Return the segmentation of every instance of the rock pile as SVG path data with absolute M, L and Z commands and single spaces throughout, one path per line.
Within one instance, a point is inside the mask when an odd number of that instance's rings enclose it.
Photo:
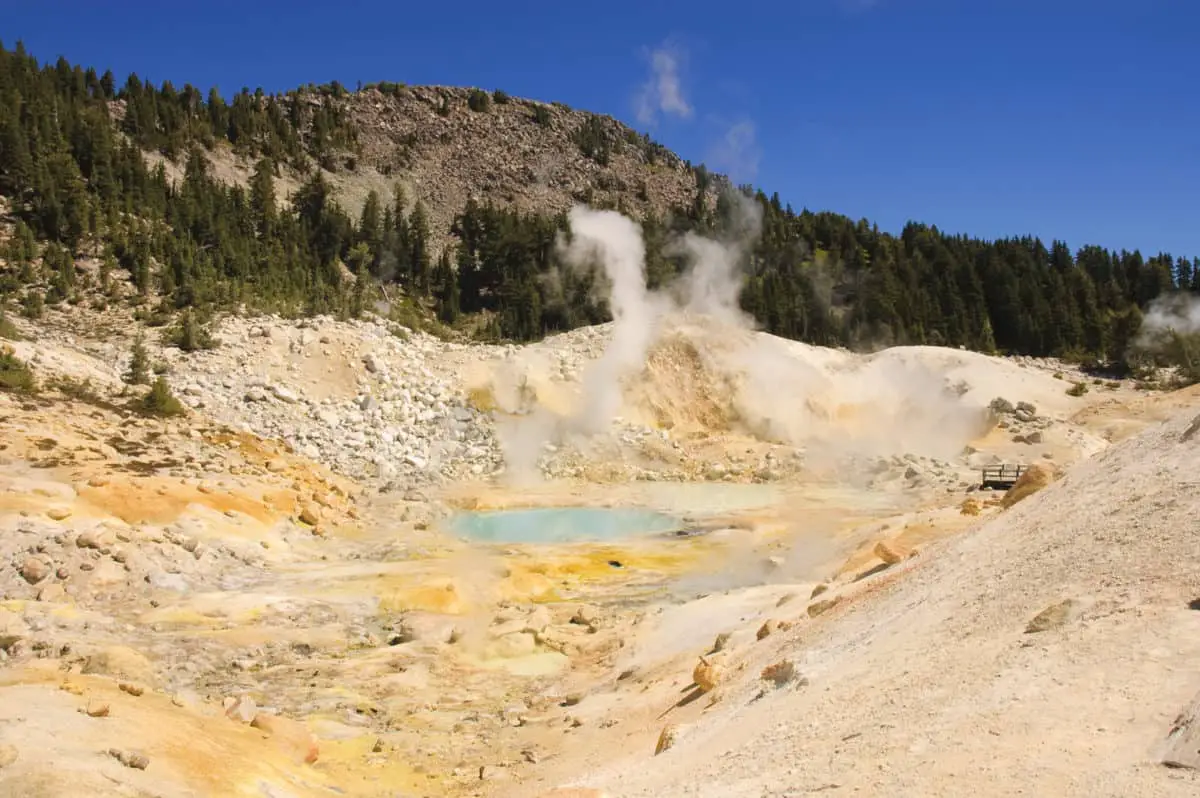
M 1036 406 L 1023 400 L 1014 405 L 1002 397 L 997 397 L 990 403 L 989 407 L 997 421 L 997 426 L 1013 433 L 1012 442 L 1034 445 L 1044 443 L 1044 432 L 1051 424 L 1050 419 L 1038 415 Z
M 445 370 L 445 355 L 465 349 L 424 334 L 401 330 L 380 319 L 334 325 L 329 319 L 319 318 L 289 326 L 276 321 L 229 319 L 221 327 L 222 347 L 187 356 L 175 384 L 185 403 L 263 437 L 282 439 L 295 451 L 353 478 L 415 485 L 494 473 L 503 462 L 486 416 L 468 404 L 460 386 Z M 334 382 L 322 397 L 305 389 L 322 369 L 332 372 Z M 337 325 L 336 333 L 324 331 Z

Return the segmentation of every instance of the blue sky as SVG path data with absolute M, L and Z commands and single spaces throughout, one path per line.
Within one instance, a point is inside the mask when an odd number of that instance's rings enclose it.
M 494 2 L 417 3 L 344 0 L 337 3 L 214 0 L 201 4 L 116 0 L 112 3 L 5 0 L 0 36 L 9 48 L 18 37 L 43 61 L 57 57 L 161 81 L 219 87 L 227 94 L 244 86 L 279 91 L 305 82 L 376 80 L 479 86 L 610 114 L 652 135 L 694 162 L 703 161 L 800 207 L 837 211 L 896 232 L 911 218 L 943 229 L 991 238 L 1025 233 L 1111 247 L 1200 256 L 1200 59 L 1195 54 L 1200 8 L 1195 0 L 802 0 L 790 2 Z

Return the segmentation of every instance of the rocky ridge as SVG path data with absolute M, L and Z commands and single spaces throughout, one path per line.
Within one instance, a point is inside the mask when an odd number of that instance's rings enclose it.
M 341 203 L 351 214 L 357 214 L 371 189 L 387 200 L 397 184 L 405 190 L 410 209 L 418 199 L 426 206 L 438 247 L 447 243 L 452 222 L 469 200 L 538 213 L 563 213 L 578 202 L 621 208 L 638 219 L 651 212 L 660 216 L 694 202 L 697 182 L 690 166 L 669 150 L 648 140 L 612 117 L 573 109 L 564 105 L 517 98 L 489 102 L 486 111 L 472 111 L 468 104 L 472 89 L 441 86 L 411 86 L 385 92 L 375 86 L 339 98 L 358 135 L 360 153 L 345 153 L 321 170 Z M 235 156 L 227 147 L 209 152 L 214 174 L 224 181 L 246 185 L 255 163 Z M 606 164 L 585 155 L 576 140 L 578 131 L 587 124 L 612 148 Z M 281 198 L 299 187 L 302 177 L 285 169 L 280 182 Z M 164 163 L 171 177 L 181 178 L 184 164 L 165 161 L 159 154 L 146 155 L 152 163 Z M 724 178 L 714 175 L 708 194 L 712 203 Z M 112 103 L 113 118 L 120 119 L 124 111 L 121 101 Z

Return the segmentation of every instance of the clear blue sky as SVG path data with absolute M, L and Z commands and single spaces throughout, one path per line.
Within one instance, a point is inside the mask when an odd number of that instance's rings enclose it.
M 611 114 L 649 133 L 694 162 L 706 161 L 799 207 L 837 211 L 896 232 L 909 218 L 988 238 L 1027 233 L 1118 248 L 1200 256 L 1200 2 L 1193 0 L 797 0 L 790 2 L 653 2 L 549 0 L 542 2 L 316 2 L 259 0 L 165 3 L 144 1 L 82 2 L 4 0 L 0 36 L 10 48 L 18 37 L 43 61 L 64 55 L 71 61 L 161 81 L 219 87 L 226 94 L 245 86 L 275 91 L 310 82 L 390 81 L 480 86 Z M 656 81 L 647 106 L 638 102 L 647 79 L 674 73 L 680 93 L 670 94 L 670 81 Z

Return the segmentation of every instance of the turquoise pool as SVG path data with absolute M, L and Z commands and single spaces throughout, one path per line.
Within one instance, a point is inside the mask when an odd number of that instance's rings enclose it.
M 599 542 L 637 536 L 673 532 L 684 526 L 680 519 L 663 513 L 631 508 L 557 507 L 460 513 L 449 520 L 449 528 L 453 533 L 472 540 L 497 543 L 542 543 Z

